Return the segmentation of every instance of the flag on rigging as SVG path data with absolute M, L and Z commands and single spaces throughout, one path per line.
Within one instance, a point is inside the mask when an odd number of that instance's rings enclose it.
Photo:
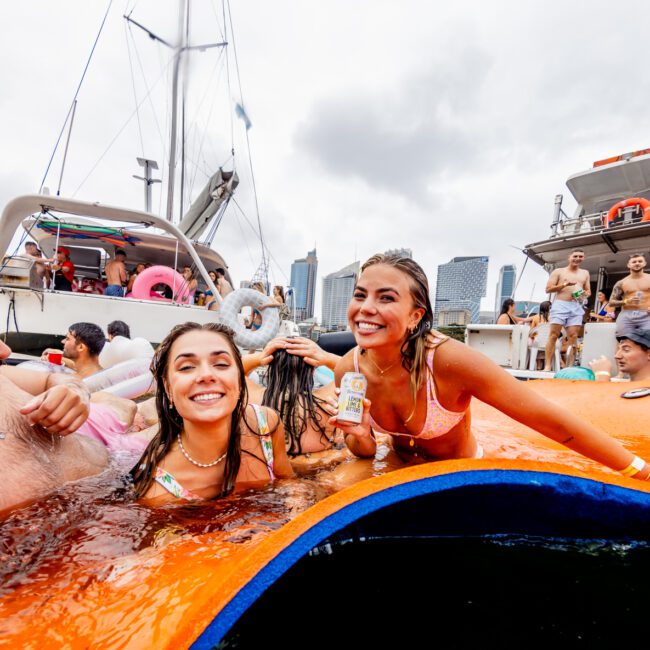
M 245 127 L 247 131 L 253 126 L 244 108 L 240 103 L 236 103 L 235 108 L 236 115 L 244 121 Z

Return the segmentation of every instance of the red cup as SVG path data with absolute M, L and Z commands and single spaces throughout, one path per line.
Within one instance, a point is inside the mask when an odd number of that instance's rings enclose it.
M 62 365 L 62 359 L 63 355 L 62 352 L 49 352 L 47 356 L 47 359 L 50 363 L 58 365 Z

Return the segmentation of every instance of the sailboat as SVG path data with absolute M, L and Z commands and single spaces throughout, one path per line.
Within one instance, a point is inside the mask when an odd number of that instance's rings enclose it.
M 184 0 L 180 5 L 177 44 L 171 45 L 128 15 L 124 19 L 173 50 L 171 93 L 171 122 L 168 148 L 165 216 L 154 215 L 151 208 L 151 186 L 157 181 L 151 176 L 158 165 L 155 161 L 137 158 L 144 169 L 143 181 L 145 189 L 145 210 L 140 210 L 49 194 L 42 186 L 41 193 L 17 197 L 6 205 L 0 218 L 0 336 L 17 352 L 31 351 L 58 344 L 60 337 L 72 323 L 91 320 L 104 329 L 111 320 L 121 320 L 129 324 L 134 335 L 143 337 L 156 345 L 175 324 L 189 320 L 202 323 L 213 321 L 216 314 L 193 302 L 186 288 L 187 281 L 175 270 L 189 265 L 198 283 L 198 291 L 210 291 L 218 304 L 222 299 L 208 272 L 224 268 L 226 280 L 234 284 L 224 257 L 211 247 L 212 239 L 239 182 L 236 169 L 214 169 L 206 185 L 181 217 L 174 215 L 186 205 L 184 118 L 185 102 L 180 91 L 185 59 L 196 49 L 215 51 L 229 47 L 227 42 L 194 45 L 189 42 L 189 4 Z M 123 298 L 104 295 L 103 269 L 119 249 L 125 250 L 129 267 L 139 264 L 169 268 L 168 293 L 166 298 L 158 285 Z M 35 241 L 45 258 L 53 259 L 60 247 L 66 248 L 75 270 L 72 291 L 60 291 L 44 284 L 39 262 L 25 254 L 20 248 L 28 240 Z M 73 123 L 75 100 L 68 116 L 70 130 Z M 174 176 L 180 166 L 180 183 Z M 261 269 L 268 271 L 264 259 Z M 180 188 L 180 200 L 175 195 Z

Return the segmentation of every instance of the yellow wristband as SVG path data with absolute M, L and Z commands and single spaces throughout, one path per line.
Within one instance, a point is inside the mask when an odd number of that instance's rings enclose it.
M 619 473 L 626 477 L 632 476 L 643 470 L 645 466 L 645 461 L 641 458 L 637 456 L 634 456 L 633 460 L 627 467 L 622 470 L 619 470 Z

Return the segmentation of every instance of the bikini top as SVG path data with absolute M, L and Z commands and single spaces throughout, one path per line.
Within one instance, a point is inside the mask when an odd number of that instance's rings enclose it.
M 427 364 L 429 371 L 427 375 L 427 415 L 422 429 L 418 435 L 401 432 L 391 432 L 386 430 L 371 417 L 370 421 L 373 428 L 381 432 L 394 436 L 403 436 L 427 440 L 441 436 L 447 433 L 464 418 L 466 411 L 458 412 L 448 410 L 441 406 L 436 397 L 433 376 L 433 360 L 436 347 L 446 341 L 448 337 L 442 336 L 435 336 L 433 340 L 434 346 L 427 355 Z M 354 370 L 359 373 L 359 363 L 358 359 L 359 347 L 354 350 Z
M 275 477 L 274 472 L 274 459 L 272 439 L 265 412 L 259 405 L 251 404 L 256 414 L 262 449 L 270 480 L 273 481 Z M 157 466 L 154 480 L 162 487 L 169 492 L 176 498 L 188 500 L 202 500 L 202 498 L 185 488 L 166 470 Z

